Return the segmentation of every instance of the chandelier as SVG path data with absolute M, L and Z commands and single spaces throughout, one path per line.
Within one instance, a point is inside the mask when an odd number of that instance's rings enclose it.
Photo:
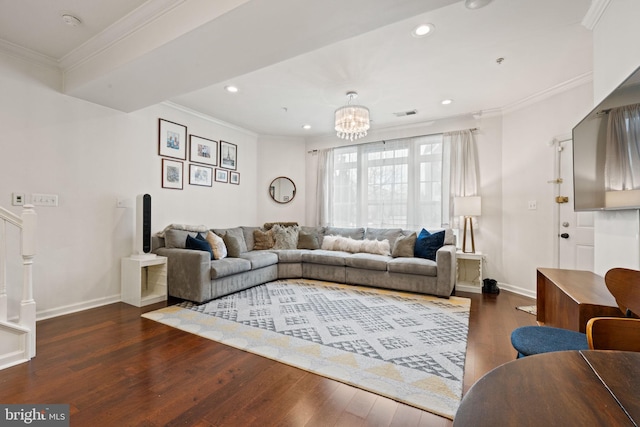
M 352 100 L 357 98 L 358 94 L 352 91 L 347 93 L 349 100 L 347 105 L 339 108 L 335 111 L 335 129 L 338 137 L 347 140 L 354 141 L 367 135 L 367 132 L 370 127 L 369 109 L 363 106 L 357 105 L 351 105 Z

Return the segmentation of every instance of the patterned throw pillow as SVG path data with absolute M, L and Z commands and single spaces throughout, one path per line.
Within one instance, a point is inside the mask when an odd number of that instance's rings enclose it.
M 272 249 L 296 249 L 298 242 L 299 226 L 285 227 L 281 226 L 277 224 L 272 227 L 275 239 L 275 244 Z
M 254 245 L 253 250 L 265 250 L 273 248 L 275 244 L 274 234 L 273 230 L 264 231 L 257 229 L 253 231 Z

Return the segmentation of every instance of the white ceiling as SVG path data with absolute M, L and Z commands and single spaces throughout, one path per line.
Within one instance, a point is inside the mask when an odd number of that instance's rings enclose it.
M 360 94 L 357 102 L 371 108 L 372 128 L 399 126 L 453 116 L 504 109 L 560 86 L 589 79 L 592 68 L 592 34 L 581 23 L 590 6 L 590 0 L 495 0 L 484 9 L 467 10 L 459 0 L 241 0 L 20 0 L 0 0 L 0 51 L 11 51 L 61 70 L 64 93 L 128 112 L 166 100 L 264 135 L 308 136 L 332 133 L 334 109 L 347 102 L 346 91 L 355 90 Z M 428 22 L 434 24 L 437 31 L 425 38 L 414 38 L 409 33 L 417 24 Z M 75 14 L 83 23 L 77 27 L 65 26 L 60 17 L 63 13 Z M 223 88 L 230 83 L 240 87 L 238 94 L 228 94 Z M 416 115 L 397 117 L 393 113 L 416 109 Z M 455 100 L 449 107 L 439 104 L 446 97 Z M 303 123 L 312 125 L 311 130 L 302 130 Z

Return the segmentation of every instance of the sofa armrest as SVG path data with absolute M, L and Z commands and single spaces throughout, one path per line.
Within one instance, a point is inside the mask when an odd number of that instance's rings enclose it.
M 456 251 L 457 249 L 455 245 L 445 245 L 436 251 L 437 279 L 437 284 L 436 295 L 449 297 L 453 291 L 455 285 L 456 265 Z
M 169 295 L 176 297 L 193 301 L 205 301 L 210 299 L 211 287 L 211 262 L 209 252 L 195 250 L 163 247 L 156 249 L 155 253 L 168 258 L 167 271 L 167 283 Z

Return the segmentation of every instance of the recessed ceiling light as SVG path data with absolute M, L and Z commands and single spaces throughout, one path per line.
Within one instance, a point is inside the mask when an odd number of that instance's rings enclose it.
M 81 24 L 81 20 L 75 16 L 74 16 L 70 14 L 63 14 L 61 18 L 66 25 L 70 26 L 75 27 Z
M 423 37 L 430 34 L 435 30 L 435 26 L 434 25 L 430 23 L 425 23 L 427 24 L 421 24 L 417 26 L 412 30 L 411 35 L 414 37 L 418 38 Z
M 301 127 L 306 130 L 307 130 L 311 129 L 311 125 L 307 124 L 306 124 Z
M 237 93 L 239 89 L 236 86 L 230 85 L 224 87 L 227 92 L 233 93 Z
M 464 5 L 469 9 L 478 9 L 484 7 L 493 1 L 491 0 L 465 0 Z
M 451 99 L 445 99 L 441 101 L 441 104 L 444 105 L 449 105 L 454 101 Z

